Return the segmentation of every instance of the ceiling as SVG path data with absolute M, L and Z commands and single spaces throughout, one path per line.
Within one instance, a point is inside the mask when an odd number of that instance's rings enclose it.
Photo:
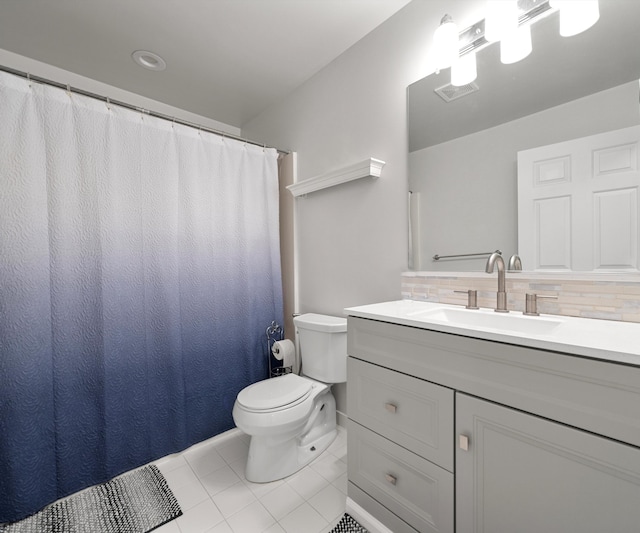
M 408 0 L 1 0 L 0 5 L 0 48 L 4 49 L 233 126 L 239 127 L 291 92 L 371 31 L 407 4 Z M 167 69 L 161 72 L 148 71 L 132 62 L 131 53 L 140 49 L 157 53 L 167 62 Z

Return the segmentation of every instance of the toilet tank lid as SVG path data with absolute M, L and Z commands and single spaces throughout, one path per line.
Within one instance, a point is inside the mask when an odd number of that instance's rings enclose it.
M 293 320 L 296 326 L 311 330 L 327 332 L 347 332 L 347 319 L 343 317 L 338 317 L 312 313 L 307 313 L 296 316 Z

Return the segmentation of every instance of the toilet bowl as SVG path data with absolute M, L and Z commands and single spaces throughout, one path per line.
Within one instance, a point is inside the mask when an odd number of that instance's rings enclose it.
M 320 455 L 331 443 L 337 435 L 335 400 L 331 392 L 331 383 L 346 381 L 346 320 L 341 318 L 312 314 L 297 316 L 294 320 L 299 338 L 300 354 L 304 375 L 288 374 L 255 383 L 240 391 L 233 408 L 233 416 L 236 426 L 251 437 L 245 474 L 247 480 L 254 482 L 269 482 L 291 475 Z M 311 375 L 307 375 L 306 368 Z

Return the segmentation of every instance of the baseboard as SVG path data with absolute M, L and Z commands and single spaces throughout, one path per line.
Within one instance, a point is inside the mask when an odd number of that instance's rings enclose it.
M 364 527 L 371 533 L 394 533 L 350 498 L 348 496 L 346 503 L 346 512 L 350 515 L 360 524 Z
M 346 414 L 339 411 L 336 411 L 337 424 L 343 428 L 347 428 L 348 422 L 347 424 L 348 418 Z

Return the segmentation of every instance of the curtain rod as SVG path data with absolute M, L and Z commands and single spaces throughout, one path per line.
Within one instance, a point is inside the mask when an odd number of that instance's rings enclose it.
M 0 70 L 16 76 L 22 77 L 28 80 L 62 89 L 88 97 L 102 101 L 110 105 L 111 104 L 158 118 L 224 137 L 265 148 L 273 148 L 267 146 L 263 143 L 256 142 L 236 135 L 217 130 L 161 113 L 153 111 L 104 96 L 75 87 L 38 76 L 1 65 Z M 275 148 L 279 154 L 288 155 L 291 151 Z

